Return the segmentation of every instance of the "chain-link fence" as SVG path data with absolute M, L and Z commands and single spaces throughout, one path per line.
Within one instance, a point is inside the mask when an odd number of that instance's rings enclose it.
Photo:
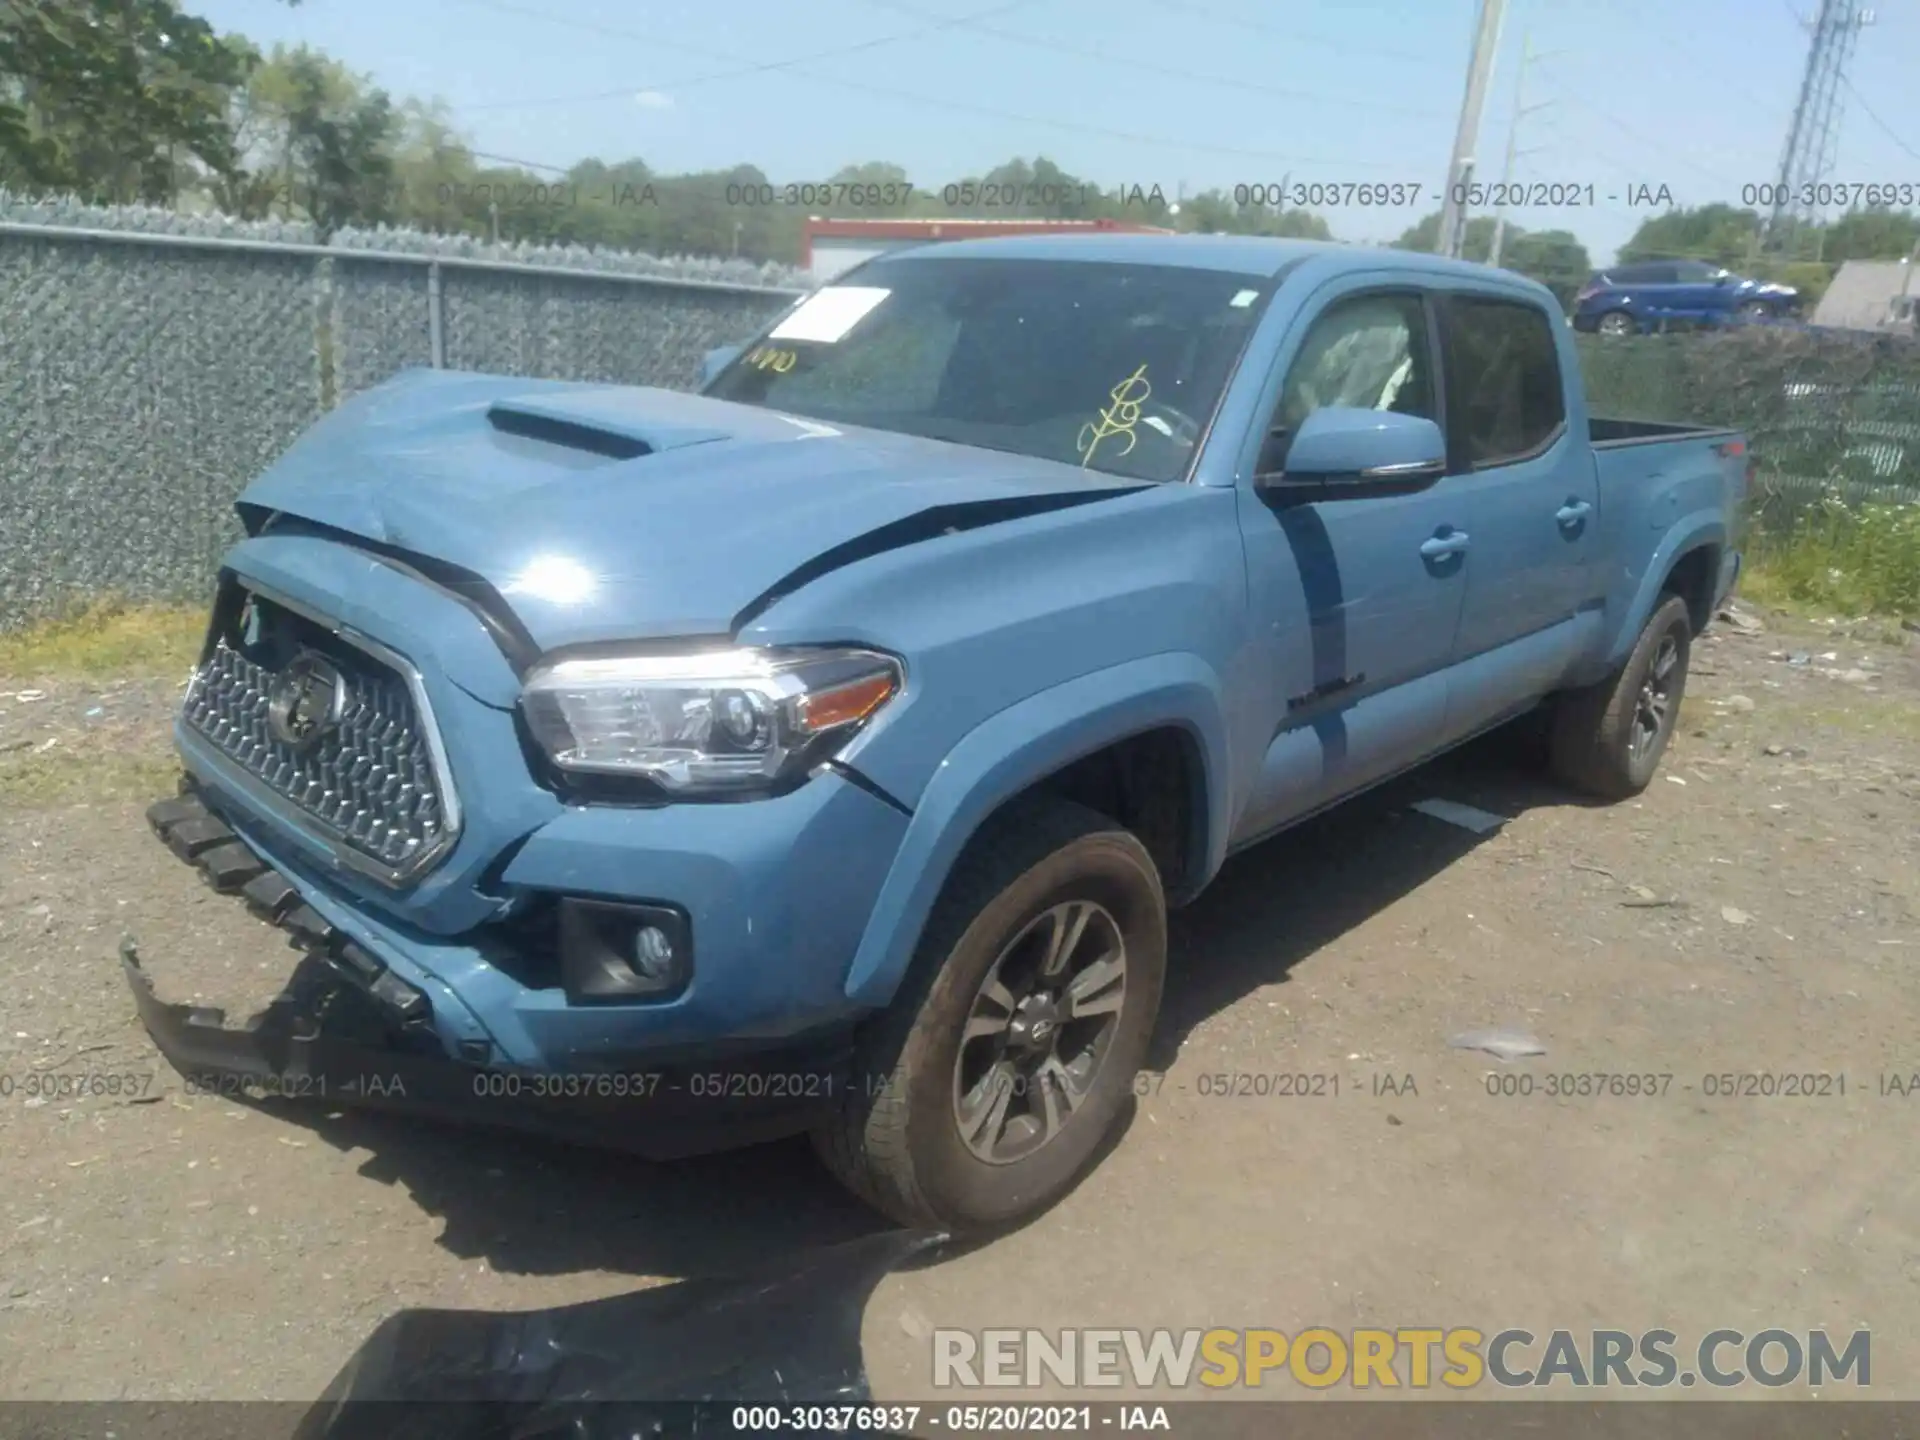
M 63 213 L 0 220 L 0 629 L 106 594 L 153 600 L 199 596 L 238 530 L 231 503 L 247 482 L 338 400 L 416 365 L 608 382 L 691 388 L 706 350 L 747 337 L 798 294 L 792 272 L 641 257 L 613 257 L 430 243 L 399 233 L 353 236 L 322 249 L 279 227 L 265 240 L 230 224 L 214 233 L 162 233 L 127 225 L 78 228 L 51 222 L 95 217 Z
M 1611 417 L 1723 424 L 1746 431 L 1759 463 L 1755 518 L 1775 531 L 1790 527 L 1800 512 L 1832 493 L 1846 499 L 1920 503 L 1920 344 L 1894 336 L 1755 325 L 1731 331 L 1637 337 L 1581 336 L 1578 343 L 1592 412 Z

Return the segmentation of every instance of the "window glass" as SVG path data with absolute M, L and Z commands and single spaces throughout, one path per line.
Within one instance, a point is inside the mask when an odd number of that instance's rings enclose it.
M 716 377 L 706 394 L 829 423 L 852 424 L 1016 453 L 1146 480 L 1169 482 L 1183 478 L 1271 287 L 1263 277 L 1209 270 L 1089 261 L 914 256 L 910 253 L 864 266 L 854 280 L 819 291 Z
M 1330 405 L 1391 411 L 1437 419 L 1423 303 L 1413 295 L 1370 295 L 1336 303 L 1315 322 L 1289 372 L 1274 423 L 1291 433 L 1311 411 Z
M 1448 333 L 1448 387 L 1457 435 L 1467 463 L 1475 467 L 1495 465 L 1530 454 L 1545 445 L 1565 422 L 1564 395 L 1551 322 L 1543 310 L 1528 304 L 1475 297 L 1457 297 L 1450 302 Z

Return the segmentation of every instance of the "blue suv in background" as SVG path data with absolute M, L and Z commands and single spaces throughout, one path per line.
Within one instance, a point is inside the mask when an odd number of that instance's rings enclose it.
M 1794 287 L 1747 279 L 1709 262 L 1688 260 L 1629 263 L 1595 273 L 1576 295 L 1572 323 L 1577 330 L 1608 335 L 1633 334 L 1680 326 L 1718 325 L 1736 321 L 1767 321 L 1797 317 L 1801 298 Z

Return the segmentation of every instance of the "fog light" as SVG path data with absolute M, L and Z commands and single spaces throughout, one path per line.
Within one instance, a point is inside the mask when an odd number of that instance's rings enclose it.
M 685 988 L 693 967 L 691 927 L 688 916 L 674 907 L 655 904 L 631 904 L 564 898 L 559 907 L 559 938 L 562 983 L 569 1001 L 576 1003 L 653 1001 L 670 998 Z
M 644 978 L 663 983 L 671 977 L 675 959 L 674 941 L 664 930 L 654 925 L 641 925 L 635 933 L 632 950 L 632 965 Z

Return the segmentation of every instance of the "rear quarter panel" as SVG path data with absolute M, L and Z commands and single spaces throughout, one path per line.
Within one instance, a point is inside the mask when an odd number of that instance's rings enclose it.
M 1714 552 L 1715 570 L 1733 532 L 1733 521 L 1744 501 L 1744 458 L 1719 454 L 1721 446 L 1741 438 L 1733 432 L 1716 432 L 1709 435 L 1602 447 L 1594 450 L 1600 496 L 1602 575 L 1607 577 L 1604 608 L 1606 645 L 1583 680 L 1596 680 L 1624 661 L 1678 563 L 1690 552 L 1705 546 Z

